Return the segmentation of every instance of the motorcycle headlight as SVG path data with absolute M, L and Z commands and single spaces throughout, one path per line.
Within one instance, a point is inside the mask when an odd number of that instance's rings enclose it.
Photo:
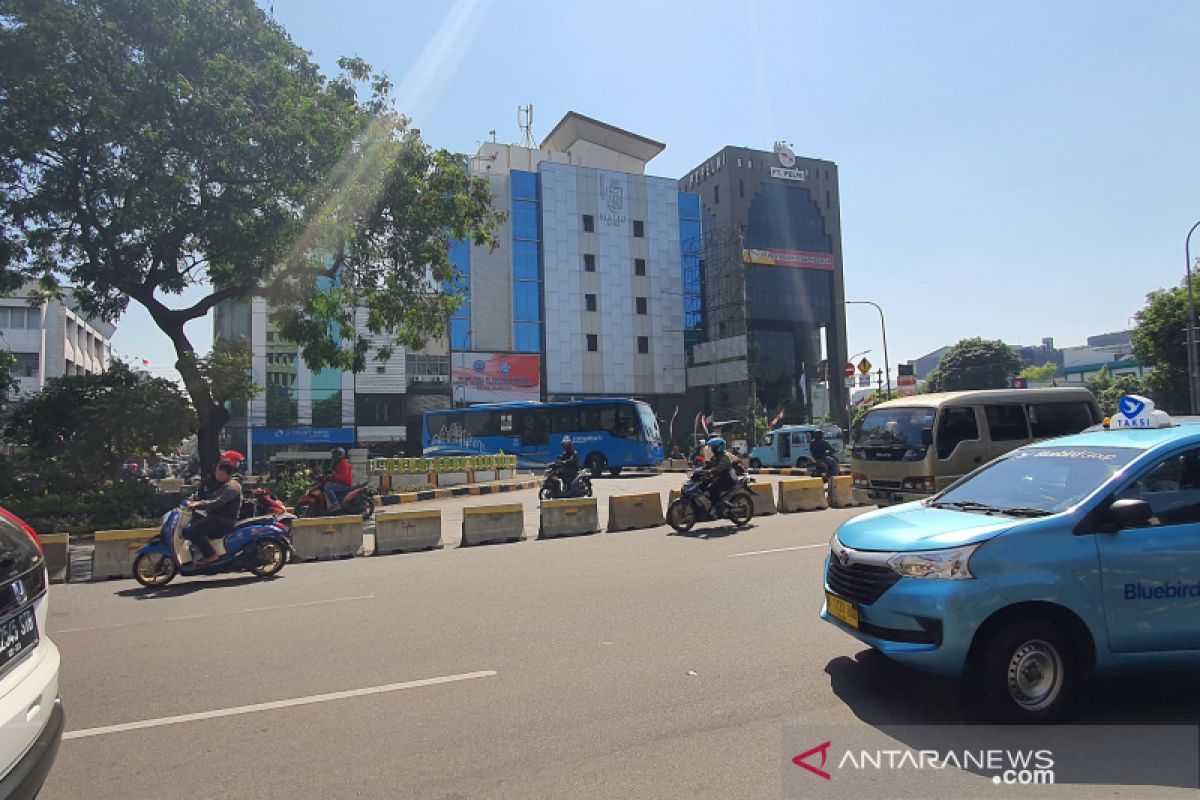
M 980 544 L 957 548 L 909 553 L 899 553 L 888 559 L 888 565 L 903 577 L 950 580 L 972 579 L 975 577 L 970 570 L 969 565 L 970 558 Z

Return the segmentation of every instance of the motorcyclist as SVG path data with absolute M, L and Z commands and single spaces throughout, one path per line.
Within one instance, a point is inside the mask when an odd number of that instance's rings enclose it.
M 827 476 L 831 477 L 839 474 L 840 465 L 834 454 L 834 449 L 824 437 L 824 433 L 821 429 L 813 430 L 810 446 L 810 454 L 813 460 L 822 463 L 826 469 Z
M 202 510 L 207 512 L 205 516 L 193 518 L 182 534 L 199 549 L 202 558 L 195 562 L 197 566 L 204 566 L 219 560 L 209 539 L 224 537 L 236 524 L 242 500 L 241 484 L 233 478 L 234 465 L 223 459 L 217 465 L 213 474 L 213 482 L 220 488 L 211 499 L 188 502 L 185 507 L 190 510 Z
M 715 513 L 720 513 L 724 506 L 723 495 L 733 486 L 732 462 L 727 452 L 725 439 L 719 437 L 715 437 L 706 442 L 713 456 L 705 462 L 701 472 L 701 477 L 707 484 L 707 491 Z
M 578 453 L 574 450 L 572 440 L 568 437 L 564 437 L 561 442 L 561 452 L 555 462 L 555 466 L 565 490 L 569 490 L 580 469 Z
M 330 473 L 323 487 L 325 494 L 329 511 L 333 512 L 340 508 L 340 502 L 338 498 L 338 492 L 346 492 L 350 488 L 353 481 L 352 470 L 344 449 L 337 446 L 331 452 L 332 463 Z

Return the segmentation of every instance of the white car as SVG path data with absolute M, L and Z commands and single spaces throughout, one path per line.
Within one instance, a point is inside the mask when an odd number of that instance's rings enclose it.
M 64 729 L 64 715 L 58 695 L 60 656 L 58 649 L 45 634 L 48 615 L 48 573 L 41 545 L 34 531 L 16 516 L 0 507 L 0 798 L 11 800 L 35 797 L 41 789 L 57 753 Z

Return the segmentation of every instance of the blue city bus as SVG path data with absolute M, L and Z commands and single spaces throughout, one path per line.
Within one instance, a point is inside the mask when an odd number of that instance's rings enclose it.
M 474 405 L 466 408 L 425 412 L 422 423 L 422 444 L 424 457 L 500 454 L 517 455 L 520 468 L 538 469 L 559 456 L 562 438 L 570 436 L 583 464 L 597 477 L 605 470 L 616 476 L 625 467 L 648 467 L 660 465 L 664 455 L 661 437 L 655 414 L 648 404 L 630 399 L 599 398 L 565 402 L 521 402 Z

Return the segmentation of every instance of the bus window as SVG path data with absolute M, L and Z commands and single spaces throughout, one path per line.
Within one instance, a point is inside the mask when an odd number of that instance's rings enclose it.
M 548 420 L 543 410 L 531 410 L 516 412 L 515 417 L 516 429 L 521 440 L 522 446 L 527 447 L 548 444 Z
M 640 426 L 635 407 L 631 405 L 618 405 L 612 407 L 613 415 L 613 422 L 609 430 L 611 434 L 619 438 L 637 440 L 642 438 Z
M 464 431 L 467 436 L 492 436 L 500 434 L 500 415 L 496 412 L 474 412 L 461 415 L 465 418 L 464 425 Z
M 570 407 L 563 407 L 550 409 L 550 432 L 558 434 L 565 434 L 580 430 L 579 423 L 579 409 Z
M 510 413 L 502 413 L 499 417 L 499 426 L 501 433 L 505 434 L 512 433 L 514 429 L 513 422 L 513 415 Z

